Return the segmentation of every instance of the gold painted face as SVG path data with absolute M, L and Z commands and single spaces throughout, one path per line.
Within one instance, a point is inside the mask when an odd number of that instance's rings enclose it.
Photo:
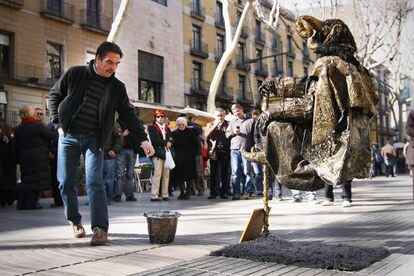
M 321 42 L 317 40 L 317 32 L 322 33 L 323 22 L 311 16 L 302 16 L 297 19 L 297 20 L 295 24 L 295 29 L 299 36 L 303 38 L 307 38 L 308 39 L 307 43 L 308 47 L 310 50 L 314 50 L 318 47 L 320 43 Z

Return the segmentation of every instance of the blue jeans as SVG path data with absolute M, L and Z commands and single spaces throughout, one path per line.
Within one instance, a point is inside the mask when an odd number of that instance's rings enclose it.
M 115 173 L 114 192 L 114 196 L 121 197 L 123 192 L 128 196 L 133 194 L 134 187 L 133 176 L 136 159 L 136 155 L 132 149 L 123 149 L 117 156 L 115 160 Z
M 103 153 L 100 148 L 100 143 L 99 138 L 95 135 L 59 134 L 58 157 L 58 163 L 57 174 L 63 202 L 64 202 L 66 218 L 74 225 L 81 223 L 81 215 L 78 208 L 78 200 L 76 192 L 76 178 L 80 155 L 83 154 L 85 159 L 86 185 L 91 216 L 91 224 L 92 228 L 97 227 L 107 231 L 109 226 L 105 187 L 103 179 Z
M 261 164 L 255 163 L 251 163 L 253 169 L 254 175 L 254 184 L 256 188 L 257 193 L 263 193 L 263 165 Z
M 252 181 L 252 176 L 251 163 L 243 158 L 239 150 L 231 150 L 230 156 L 231 168 L 231 180 L 233 191 L 233 196 L 240 196 L 241 192 L 252 193 L 254 192 L 254 187 Z M 241 184 L 243 185 L 242 191 L 240 185 Z
M 115 167 L 115 160 L 113 159 L 105 159 L 104 161 L 103 172 L 103 176 L 106 188 L 107 200 L 110 201 L 112 200 L 114 192 L 114 187 Z

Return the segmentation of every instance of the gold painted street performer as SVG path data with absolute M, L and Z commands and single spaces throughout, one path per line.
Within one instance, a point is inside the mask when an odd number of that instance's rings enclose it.
M 334 185 L 358 178 L 368 178 L 370 165 L 370 118 L 375 114 L 378 97 L 374 88 L 371 74 L 353 57 L 357 49 L 353 36 L 345 23 L 337 19 L 321 21 L 311 16 L 301 16 L 296 22 L 296 31 L 302 38 L 306 38 L 308 46 L 318 57 L 308 77 L 299 79 L 290 77 L 267 78 L 259 89 L 263 96 L 262 113 L 257 124 L 261 139 L 261 152 L 242 153 L 253 162 L 266 162 L 281 182 L 288 188 L 313 191 L 324 187 L 325 183 Z M 276 98 L 282 99 L 276 102 Z

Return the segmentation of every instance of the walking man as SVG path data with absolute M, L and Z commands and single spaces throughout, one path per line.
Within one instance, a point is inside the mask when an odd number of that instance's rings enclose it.
M 75 237 L 81 238 L 86 235 L 85 230 L 82 225 L 75 188 L 76 184 L 76 174 L 80 155 L 83 154 L 85 158 L 86 183 L 91 217 L 91 225 L 93 233 L 90 245 L 104 245 L 107 241 L 107 234 L 109 225 L 105 186 L 103 178 L 103 148 L 113 129 L 115 112 L 118 112 L 120 117 L 141 145 L 145 153 L 149 156 L 154 153 L 154 149 L 148 141 L 142 125 L 135 114 L 134 109 L 129 105 L 129 101 L 124 84 L 114 76 L 123 54 L 119 46 L 110 42 L 103 42 L 97 49 L 95 59 L 86 66 L 76 66 L 69 69 L 56 83 L 51 89 L 49 101 L 50 105 L 51 119 L 59 133 L 58 160 L 58 177 L 61 193 L 65 208 L 65 216 L 72 224 Z

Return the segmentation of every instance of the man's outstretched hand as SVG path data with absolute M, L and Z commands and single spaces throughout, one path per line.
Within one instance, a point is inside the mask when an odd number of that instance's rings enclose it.
M 142 149 L 143 147 L 144 153 L 145 153 L 147 157 L 149 157 L 153 155 L 154 155 L 155 152 L 153 146 L 147 141 L 143 141 L 141 144 Z

